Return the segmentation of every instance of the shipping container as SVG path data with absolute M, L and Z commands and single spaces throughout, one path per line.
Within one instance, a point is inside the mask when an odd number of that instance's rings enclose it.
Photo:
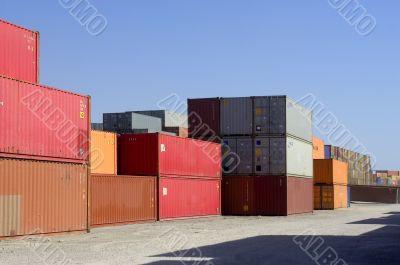
M 324 142 L 323 140 L 316 137 L 313 137 L 313 159 L 325 159 L 324 148 Z
M 9 77 L 14 79 L 21 80 L 33 83 L 39 83 L 39 33 L 10 23 L 0 19 L 0 75 Z
M 91 123 L 91 128 L 92 130 L 103 131 L 103 123 Z
M 348 184 L 348 164 L 344 162 L 332 159 L 327 160 L 321 159 L 314 159 L 314 184 Z
M 319 184 L 314 186 L 314 210 L 332 210 L 340 208 L 348 208 L 348 187 L 345 185 L 336 185 L 338 184 L 330 185 Z
M 96 131 L 92 130 L 91 133 L 91 174 L 104 174 L 117 175 L 117 134 L 109 132 Z
M 221 184 L 221 179 L 191 178 L 193 177 L 185 178 L 178 176 L 168 177 L 162 176 L 159 179 L 159 219 L 162 220 L 200 217 L 211 216 L 216 216 L 221 214 L 221 192 L 220 188 Z
M 102 226 L 142 222 L 156 221 L 157 217 L 157 181 L 156 177 L 150 176 L 131 176 L 92 174 L 91 177 L 91 226 Z
M 165 127 L 164 126 L 163 131 L 167 132 L 172 133 L 177 136 L 185 138 L 188 138 L 188 129 L 183 127 Z
M 162 132 L 162 122 L 161 118 L 158 118 L 132 112 L 125 112 L 123 113 L 104 113 L 103 118 L 104 130 L 107 131 L 121 133 L 127 133 L 131 132 L 135 130 L 146 130 L 151 133 L 154 132 Z
M 279 176 L 260 177 L 258 176 L 231 176 L 227 177 L 223 177 L 222 183 L 223 215 L 253 215 L 276 216 L 283 216 L 302 213 L 309 213 L 313 211 L 313 184 L 312 179 L 306 178 Z
M 189 137 L 192 138 L 204 140 L 212 140 L 220 135 L 220 98 L 203 98 L 201 99 L 188 99 L 188 115 Z
M 0 237 L 4 237 L 65 232 L 83 231 L 88 229 L 88 169 L 86 165 L 82 164 L 37 161 L 33 160 L 27 160 L 0 158 Z
M 133 111 L 136 113 L 142 114 L 148 116 L 159 118 L 161 119 L 163 128 L 164 127 L 181 127 L 188 128 L 188 122 L 186 113 L 180 113 L 167 110 L 149 110 L 145 111 Z
M 287 96 L 266 96 L 264 97 L 254 97 L 254 129 L 253 133 L 260 136 L 264 135 L 274 135 L 279 136 L 286 135 L 290 135 L 308 142 L 312 142 L 312 122 L 311 111 Z
M 220 121 L 221 135 L 226 136 L 253 135 L 253 105 L 251 97 L 240 97 L 238 98 L 222 98 L 220 105 Z
M 386 187 L 378 186 L 356 185 L 351 185 L 351 201 L 370 202 L 382 203 L 393 204 L 400 203 L 400 187 Z
M 285 175 L 305 177 L 313 177 L 313 151 L 312 144 L 292 137 L 262 137 L 260 136 L 253 139 L 249 137 L 229 137 L 223 138 L 224 155 L 226 156 L 228 152 L 234 153 L 238 156 L 237 163 L 232 163 L 228 167 L 225 159 L 223 167 L 225 175 L 276 175 L 278 176 Z M 233 170 L 236 165 L 238 166 Z
M 166 135 L 164 134 L 154 133 L 152 134 L 140 134 L 136 135 L 128 134 L 120 135 L 118 140 L 119 148 L 119 173 L 123 175 L 148 175 L 153 176 L 166 175 L 183 176 L 206 177 L 221 178 L 221 145 L 209 142 L 192 139 Z
M 90 97 L 76 94 L 44 86 L 13 80 L 8 78 L 0 77 L 0 117 L 1 123 L 0 146 L 0 156 L 7 157 L 32 158 L 37 159 L 79 163 L 88 162 L 90 129 Z

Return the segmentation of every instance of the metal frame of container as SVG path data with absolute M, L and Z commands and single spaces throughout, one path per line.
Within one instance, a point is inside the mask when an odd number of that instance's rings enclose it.
M 36 62 L 35 80 L 23 77 L 20 72 L 17 77 L 16 74 L 9 74 L 3 73 L 0 69 L 0 75 L 3 76 L 13 79 L 18 80 L 22 80 L 27 82 L 38 83 L 39 83 L 40 79 L 40 33 L 37 31 L 32 30 L 15 24 L 9 22 L 2 19 L 0 19 L 0 23 L 8 25 L 8 26 L 17 28 L 21 30 L 30 32 L 36 36 L 36 58 L 35 62 Z

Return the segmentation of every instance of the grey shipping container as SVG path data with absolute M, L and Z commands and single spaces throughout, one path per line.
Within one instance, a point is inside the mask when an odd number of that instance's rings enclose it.
M 231 157 L 235 159 L 233 163 L 229 163 L 226 159 L 223 168 L 223 170 L 229 174 L 243 175 L 247 175 L 252 174 L 253 170 L 253 139 L 250 137 L 238 137 L 236 138 L 223 138 L 223 151 L 225 155 L 228 152 L 230 152 L 238 155 Z
M 254 135 L 290 135 L 312 143 L 312 112 L 300 104 L 297 103 L 293 100 L 286 96 L 269 96 L 267 97 L 254 97 L 254 111 L 253 109 L 254 117 Z
M 148 132 L 161 132 L 162 128 L 161 119 L 154 117 L 140 114 L 132 112 L 125 112 L 121 113 L 103 113 L 103 130 L 108 131 L 122 133 L 128 133 L 136 131 L 145 130 Z
M 94 130 L 102 131 L 103 129 L 103 123 L 92 123 L 91 125 L 91 129 Z
M 220 110 L 221 134 L 223 136 L 253 135 L 253 105 L 252 98 L 248 97 L 240 97 L 238 98 L 221 98 Z
M 149 110 L 145 111 L 135 111 L 135 113 L 137 113 L 154 117 L 160 118 L 162 121 L 162 126 L 165 127 L 181 127 L 188 128 L 188 126 L 187 115 L 182 113 L 175 112 L 167 110 Z
M 253 139 L 249 137 L 247 138 L 242 137 L 238 138 L 224 138 L 224 145 L 230 147 L 230 152 L 234 152 L 238 157 L 239 165 L 236 170 L 232 170 L 232 165 L 227 166 L 225 158 L 223 166 L 225 175 L 249 175 L 253 174 L 257 176 L 284 176 L 307 177 L 311 178 L 313 175 L 313 151 L 312 144 L 307 142 L 290 136 L 284 137 L 268 137 L 257 137 Z M 227 154 L 228 148 L 224 148 L 224 156 L 228 156 Z M 229 157 L 235 157 L 233 154 Z

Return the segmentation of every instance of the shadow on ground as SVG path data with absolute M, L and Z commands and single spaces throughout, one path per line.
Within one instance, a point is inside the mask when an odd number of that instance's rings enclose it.
M 314 236 L 307 233 L 304 235 L 282 236 L 261 236 L 196 248 L 183 250 L 179 252 L 171 252 L 156 256 L 162 260 L 147 265 L 221 265 L 232 264 L 243 265 L 248 264 L 255 265 L 259 264 L 274 265 L 296 264 L 297 265 L 314 264 L 345 265 L 343 264 L 356 265 L 400 265 L 400 213 L 388 213 L 387 217 L 375 219 L 369 219 L 351 224 L 381 224 L 386 226 L 374 231 L 357 236 Z M 187 261 L 188 258 L 196 258 L 197 261 Z M 200 260 L 204 258 L 208 260 Z

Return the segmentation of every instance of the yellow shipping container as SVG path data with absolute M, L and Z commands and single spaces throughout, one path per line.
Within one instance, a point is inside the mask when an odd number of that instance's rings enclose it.
M 331 159 L 327 160 L 321 159 L 315 159 L 314 162 L 314 184 L 343 184 L 348 185 L 348 164 L 344 162 L 336 160 Z
M 113 133 L 100 131 L 96 131 L 92 130 L 91 133 L 91 174 L 117 174 L 117 134 Z

